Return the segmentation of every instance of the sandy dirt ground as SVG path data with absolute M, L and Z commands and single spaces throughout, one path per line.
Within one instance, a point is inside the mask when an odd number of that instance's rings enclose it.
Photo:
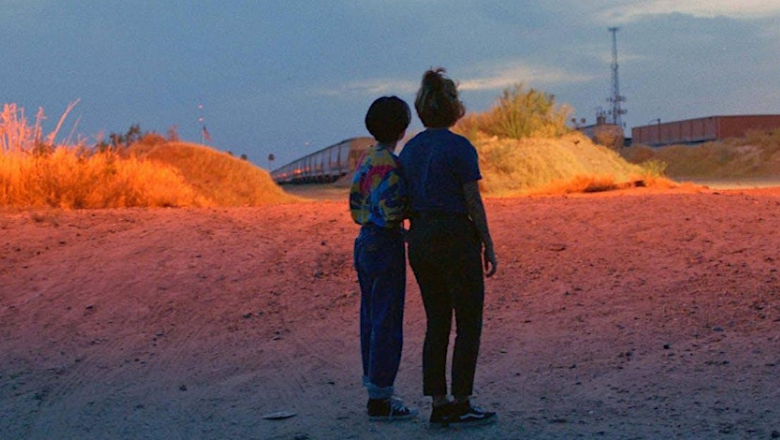
M 425 322 L 418 290 L 409 270 L 403 358 L 396 389 L 406 402 L 421 409 L 419 419 L 396 424 L 369 423 L 365 414 L 366 395 L 361 383 L 358 332 L 358 287 L 352 267 L 352 244 L 357 231 L 342 199 L 259 208 L 0 211 L 0 439 L 356 439 L 371 438 L 538 439 L 779 438 L 780 434 L 780 189 L 695 189 L 655 191 L 641 188 L 604 194 L 485 200 L 499 260 L 498 275 L 488 280 L 482 350 L 477 373 L 475 403 L 499 413 L 498 424 L 461 431 L 428 429 L 429 400 L 421 395 L 421 353 Z M 263 417 L 280 411 L 294 416 L 277 421 Z

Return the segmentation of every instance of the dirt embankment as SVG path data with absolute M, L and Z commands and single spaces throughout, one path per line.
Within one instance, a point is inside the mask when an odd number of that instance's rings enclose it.
M 344 200 L 253 208 L 6 212 L 0 214 L 0 438 L 49 439 L 255 438 L 259 439 L 418 438 L 434 435 L 426 427 L 429 401 L 421 395 L 421 352 L 425 318 L 411 271 L 408 280 L 404 355 L 397 385 L 399 394 L 422 411 L 418 421 L 388 425 L 371 424 L 364 415 L 365 391 L 361 388 L 357 316 L 359 293 L 351 262 L 356 225 L 351 224 Z M 780 434 L 780 281 L 777 269 L 780 245 L 780 190 L 696 191 L 638 189 L 584 196 L 493 199 L 485 201 L 499 259 L 499 273 L 488 281 L 483 342 L 476 383 L 476 403 L 500 413 L 498 425 L 445 435 L 454 438 L 772 438 Z M 263 414 L 291 411 L 297 415 L 283 420 L 265 420 Z

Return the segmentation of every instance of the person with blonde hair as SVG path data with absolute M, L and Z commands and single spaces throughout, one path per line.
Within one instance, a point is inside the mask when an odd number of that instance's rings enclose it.
M 497 413 L 484 411 L 470 403 L 480 345 L 484 299 L 484 276 L 490 277 L 496 272 L 497 262 L 478 183 L 481 178 L 476 149 L 467 139 L 449 130 L 466 113 L 455 84 L 442 67 L 425 72 L 415 102 L 417 114 L 426 128 L 405 145 L 399 156 L 405 176 L 411 211 L 408 238 L 408 258 L 420 289 L 427 320 L 423 354 L 423 392 L 432 397 L 431 425 L 440 426 L 473 426 L 495 421 Z M 446 362 L 453 315 L 457 324 L 451 370 L 451 393 L 454 400 L 449 400 L 446 376 Z

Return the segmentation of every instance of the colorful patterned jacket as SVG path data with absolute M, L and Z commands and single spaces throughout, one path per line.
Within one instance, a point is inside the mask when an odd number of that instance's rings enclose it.
M 380 143 L 369 148 L 361 159 L 354 176 L 350 193 L 349 202 L 352 219 L 361 226 L 369 223 L 386 228 L 397 228 L 408 215 L 408 201 L 405 183 L 398 158 L 388 150 L 386 146 Z

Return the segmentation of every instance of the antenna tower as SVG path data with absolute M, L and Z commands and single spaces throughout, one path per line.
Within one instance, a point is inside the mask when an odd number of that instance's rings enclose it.
M 619 86 L 618 65 L 617 42 L 617 35 L 618 27 L 611 27 L 607 29 L 612 33 L 612 56 L 611 71 L 612 75 L 611 80 L 611 95 L 608 99 L 608 102 L 612 103 L 612 109 L 610 113 L 612 117 L 612 123 L 623 129 L 623 125 L 621 116 L 626 113 L 626 110 L 621 108 L 621 103 L 625 101 L 625 97 L 620 95 Z

